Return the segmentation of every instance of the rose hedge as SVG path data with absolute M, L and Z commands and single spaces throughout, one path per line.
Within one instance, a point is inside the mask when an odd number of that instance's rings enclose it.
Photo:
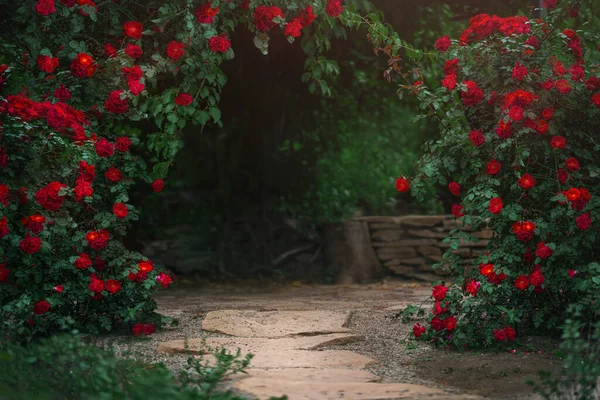
M 307 57 L 304 78 L 311 92 L 330 93 L 325 77 L 339 73 L 337 65 L 323 56 L 334 36 L 344 35 L 344 29 L 366 26 L 370 36 L 386 33 L 380 41 L 406 49 L 412 49 L 379 21 L 380 15 L 372 12 L 363 18 L 359 12 L 373 10 L 367 2 L 353 2 L 343 9 L 341 0 L 231 0 L 160 2 L 69 0 L 41 0 L 22 2 L 0 1 L 0 6 L 9 18 L 0 28 L 0 244 L 0 298 L 3 326 L 12 336 L 26 337 L 69 326 L 93 332 L 111 329 L 116 323 L 128 322 L 135 334 L 150 334 L 155 328 L 153 289 L 171 284 L 171 276 L 142 255 L 127 250 L 122 243 L 130 223 L 138 218 L 134 205 L 129 202 L 128 190 L 135 184 L 145 181 L 156 193 L 162 190 L 166 173 L 182 143 L 180 137 L 188 122 L 200 125 L 222 122 L 218 106 L 221 90 L 227 79 L 219 64 L 235 57 L 230 37 L 241 24 L 255 35 L 254 43 L 260 52 L 268 53 L 269 35 L 284 35 L 291 42 L 299 38 Z M 145 120 L 143 135 L 127 135 L 127 125 Z M 410 57 L 422 56 L 413 49 Z M 143 147 L 151 151 L 149 159 Z
M 599 32 L 594 30 L 593 9 L 581 1 L 547 1 L 546 6 L 550 12 L 547 18 L 535 20 L 520 16 L 506 18 L 484 15 L 475 16 L 457 41 L 445 36 L 436 41 L 436 49 L 447 57 L 441 87 L 432 90 L 418 81 L 408 89 L 422 101 L 423 116 L 437 118 L 442 138 L 429 144 L 413 178 L 399 177 L 396 187 L 420 197 L 424 180 L 447 186 L 456 199 L 451 211 L 461 223 L 448 240 L 449 248 L 441 264 L 451 272 L 453 283 L 439 283 L 432 290 L 433 307 L 425 325 L 415 324 L 413 336 L 460 348 L 504 344 L 514 340 L 524 333 L 553 332 L 562 324 L 569 304 L 575 304 L 586 322 L 597 320 L 600 285 L 600 265 L 598 261 L 599 180 L 600 166 L 597 155 L 600 147 L 596 134 L 600 128 Z M 471 230 L 486 226 L 493 230 L 494 235 L 487 245 L 487 253 L 476 260 L 460 250 L 461 242 L 475 240 Z

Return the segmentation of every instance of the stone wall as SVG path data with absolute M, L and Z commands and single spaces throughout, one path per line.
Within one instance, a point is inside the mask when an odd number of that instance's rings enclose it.
M 395 274 L 409 278 L 418 278 L 427 280 L 439 279 L 441 275 L 445 275 L 445 271 L 439 268 L 433 269 L 434 264 L 441 262 L 443 253 L 450 247 L 449 243 L 442 243 L 443 239 L 447 237 L 450 231 L 456 227 L 459 221 L 453 216 L 413 216 L 398 217 L 362 217 L 357 219 L 367 224 L 373 249 L 381 264 Z M 493 233 L 488 229 L 472 233 L 481 240 L 476 243 L 461 243 L 459 249 L 454 252 L 461 255 L 467 263 L 483 252 Z

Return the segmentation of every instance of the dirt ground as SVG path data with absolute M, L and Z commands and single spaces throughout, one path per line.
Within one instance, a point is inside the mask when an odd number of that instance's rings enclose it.
M 211 285 L 205 286 L 179 285 L 163 292 L 157 299 L 160 313 L 173 317 L 178 321 L 178 326 L 165 329 L 147 338 L 136 338 L 119 336 L 107 337 L 103 341 L 109 342 L 122 351 L 128 351 L 150 362 L 163 362 L 174 370 L 181 369 L 189 356 L 181 354 L 171 355 L 156 353 L 157 344 L 168 340 L 197 338 L 208 335 L 201 330 L 202 320 L 209 311 L 230 309 L 267 311 L 276 310 L 352 310 L 348 327 L 365 338 L 361 341 L 329 348 L 350 350 L 376 359 L 381 362 L 366 369 L 381 377 L 383 383 L 413 383 L 446 389 L 454 392 L 484 396 L 491 399 L 516 400 L 537 398 L 525 381 L 529 379 L 536 379 L 538 370 L 556 371 L 560 366 L 560 361 L 550 353 L 556 344 L 536 338 L 521 338 L 519 347 L 513 352 L 457 352 L 437 349 L 425 343 L 408 340 L 413 325 L 402 323 L 398 315 L 407 304 L 419 304 L 430 295 L 430 286 L 426 284 L 399 282 L 385 282 L 377 284 L 340 286 L 261 284 L 226 286 Z M 212 334 L 208 336 L 223 336 Z

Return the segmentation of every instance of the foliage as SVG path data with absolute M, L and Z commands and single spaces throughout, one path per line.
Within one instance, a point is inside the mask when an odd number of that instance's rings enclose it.
M 40 400 L 63 399 L 154 399 L 158 398 L 179 399 L 244 400 L 217 387 L 227 376 L 243 372 L 250 364 L 251 354 L 242 358 L 238 350 L 237 354 L 232 354 L 223 349 L 214 350 L 215 363 L 209 366 L 202 358 L 198 359 L 190 357 L 186 366 L 176 376 L 162 364 L 148 365 L 131 358 L 116 355 L 112 350 L 99 348 L 82 342 L 80 337 L 69 335 L 58 335 L 51 338 L 33 342 L 24 347 L 4 342 L 0 351 L 0 363 L 3 372 L 0 377 L 0 397 L 7 400 L 30 399 Z
M 596 321 L 593 325 L 587 323 L 587 317 L 582 318 L 581 312 L 582 306 L 573 304 L 567 311 L 568 317 L 562 327 L 562 341 L 558 354 L 563 360 L 563 368 L 559 377 L 545 371 L 540 372 L 540 384 L 531 383 L 537 392 L 545 399 L 567 399 L 588 400 L 597 399 L 600 394 L 600 321 Z
M 283 202 L 283 211 L 300 219 L 315 224 L 338 221 L 349 218 L 358 210 L 374 215 L 394 215 L 400 210 L 405 213 L 409 210 L 425 213 L 439 213 L 440 209 L 430 185 L 429 190 L 431 201 L 425 204 L 398 204 L 390 190 L 397 168 L 409 168 L 417 162 L 420 155 L 416 150 L 423 142 L 426 129 L 424 124 L 416 125 L 411 123 L 411 113 L 409 109 L 397 106 L 394 101 L 376 98 L 378 105 L 372 109 L 365 104 L 359 104 L 353 96 L 357 91 L 351 91 L 341 96 L 336 96 L 335 106 L 325 103 L 317 120 L 317 131 L 303 134 L 298 140 L 284 142 L 283 151 L 291 156 L 305 157 L 304 166 L 309 176 L 315 174 L 315 183 L 309 186 L 299 199 L 289 198 Z M 313 162 L 308 161 L 313 153 L 317 153 Z M 361 71 L 356 71 L 356 80 L 360 79 Z
M 415 325 L 415 336 L 458 348 L 503 345 L 530 331 L 556 332 L 566 317 L 569 304 L 578 301 L 582 327 L 586 327 L 598 319 L 596 294 L 600 288 L 600 266 L 597 262 L 598 177 L 599 167 L 596 154 L 600 147 L 594 135 L 599 128 L 600 98 L 597 73 L 599 57 L 597 46 L 599 37 L 594 25 L 589 25 L 594 9 L 587 1 L 546 1 L 550 11 L 545 20 L 529 20 L 525 17 L 475 16 L 457 41 L 445 36 L 437 40 L 436 49 L 448 55 L 441 87 L 430 88 L 420 81 L 404 86 L 421 101 L 422 118 L 436 118 L 442 138 L 429 143 L 413 179 L 398 178 L 397 189 L 407 191 L 409 183 L 413 194 L 422 199 L 424 183 L 446 184 L 456 200 L 452 210 L 460 225 L 446 241 L 449 247 L 441 265 L 450 271 L 455 284 L 441 283 L 433 288 L 434 307 L 428 318 L 428 326 Z M 471 230 L 488 227 L 495 233 L 487 245 L 487 253 L 473 262 L 472 255 L 460 251 L 461 243 L 478 240 Z M 393 50 L 381 49 L 389 55 L 394 63 Z M 406 80 L 409 75 L 401 71 L 401 77 Z

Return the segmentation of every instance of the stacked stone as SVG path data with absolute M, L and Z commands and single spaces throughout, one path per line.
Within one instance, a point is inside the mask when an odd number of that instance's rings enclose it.
M 416 278 L 428 280 L 436 279 L 448 273 L 443 267 L 433 269 L 433 265 L 442 262 L 442 255 L 450 248 L 450 243 L 443 243 L 443 240 L 449 236 L 449 232 L 459 225 L 458 220 L 453 216 L 435 216 L 374 217 L 360 218 L 367 221 L 370 232 L 371 241 L 376 254 L 382 265 L 390 270 L 395 274 L 410 278 Z M 472 233 L 480 240 L 476 242 L 461 242 L 458 250 L 453 251 L 460 256 L 465 264 L 472 263 L 478 255 L 482 254 L 493 234 L 491 230 L 485 229 Z

